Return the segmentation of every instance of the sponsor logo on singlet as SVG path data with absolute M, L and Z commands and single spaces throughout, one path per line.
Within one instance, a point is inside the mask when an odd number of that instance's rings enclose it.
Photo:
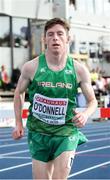
M 32 111 L 34 117 L 35 117 L 44 122 L 49 124 L 58 125 L 65 124 L 65 119 L 68 103 L 68 99 L 66 98 L 50 98 L 37 93 L 34 95 Z
M 45 73 L 46 72 L 45 67 L 43 68 L 41 68 L 40 72 L 43 73 Z
M 73 74 L 73 71 L 71 70 L 66 69 L 65 72 L 67 74 Z

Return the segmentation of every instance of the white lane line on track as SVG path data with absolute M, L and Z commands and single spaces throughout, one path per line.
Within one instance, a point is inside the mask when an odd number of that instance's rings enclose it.
M 106 122 L 98 122 L 96 125 L 96 122 L 88 124 L 87 124 L 83 127 L 84 131 L 86 129 L 90 130 L 88 129 L 94 129 L 103 128 L 104 126 L 104 128 L 109 126 L 110 124 L 110 122 L 108 121 Z
M 2 172 L 14 169 L 22 167 L 27 166 L 32 164 L 32 162 L 27 162 L 29 163 L 26 163 L 15 166 L 7 167 L 9 168 L 0 169 L 0 172 Z
M 101 133 L 89 134 L 90 135 L 84 134 L 88 137 L 92 137 L 96 136 L 107 135 L 107 136 L 110 135 L 110 132 L 103 132 Z
M 110 144 L 109 146 L 104 146 L 96 148 L 86 150 L 82 151 L 79 151 L 75 153 L 77 154 L 82 154 L 88 152 L 98 151 L 99 150 L 106 149 L 110 148 Z
M 98 168 L 102 166 L 110 164 L 110 161 L 109 161 L 99 164 L 96 165 L 82 170 L 75 173 L 69 175 L 69 179 L 71 177 L 73 177 L 77 175 L 81 174 L 88 171 Z
M 93 129 L 87 130 L 82 130 L 80 131 L 86 134 L 90 134 L 96 132 L 105 132 L 103 131 L 109 132 L 110 130 L 110 128 L 104 128 L 106 129 L 102 128 L 104 129 L 100 129 L 92 130 Z
M 26 157 L 20 156 L 5 156 L 7 157 L 3 156 L 3 159 L 33 159 L 30 157 L 28 157 L 24 156 Z
M 0 148 L 9 147 L 15 146 L 28 145 L 27 142 L 22 142 L 20 143 L 16 143 L 10 144 L 0 145 Z
M 6 135 L 4 134 L 8 135 L 12 134 L 12 133 L 14 129 L 11 129 L 8 131 L 3 130 L 2 132 L 0 128 L 0 135 Z M 25 131 L 25 133 L 26 135 L 28 131 L 27 130 L 23 130 Z
M 0 129 L 0 137 L 1 135 L 6 136 L 4 135 L 8 136 L 12 135 L 13 130 L 11 130 L 8 132 L 2 132 Z M 24 130 L 26 136 L 28 133 L 28 131 Z
M 12 138 L 12 134 L 0 134 L 0 138 L 3 138 L 8 137 Z M 26 133 L 24 137 L 28 135 Z
M 9 138 L 5 139 L 0 139 L 0 142 L 9 141 L 14 141 L 13 138 Z M 27 139 L 27 137 L 22 137 L 22 140 Z
M 10 155 L 18 154 L 28 152 L 30 151 L 27 149 L 25 150 L 12 152 L 1 154 L 0 153 L 0 157 L 1 157 L 5 156 Z
M 110 137 L 107 137 L 103 138 L 99 138 L 90 140 L 89 139 L 87 143 L 96 142 L 102 141 L 106 140 L 104 141 L 109 140 L 110 140 Z

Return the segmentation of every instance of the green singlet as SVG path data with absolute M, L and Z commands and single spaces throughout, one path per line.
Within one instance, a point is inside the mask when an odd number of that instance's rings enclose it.
M 75 127 L 73 122 L 70 120 L 74 117 L 73 108 L 74 110 L 77 106 L 77 99 L 76 101 L 78 85 L 76 74 L 74 66 L 74 62 L 72 58 L 68 56 L 65 68 L 63 70 L 57 71 L 52 71 L 48 66 L 46 62 L 45 54 L 41 54 L 39 57 L 39 63 L 38 68 L 33 79 L 28 88 L 30 105 L 29 110 L 29 114 L 27 122 L 27 128 L 28 128 L 30 132 L 34 132 L 42 134 L 60 136 L 64 137 L 65 136 L 77 135 L 77 136 L 79 140 L 78 144 L 80 144 L 86 141 L 87 140 L 85 136 Z

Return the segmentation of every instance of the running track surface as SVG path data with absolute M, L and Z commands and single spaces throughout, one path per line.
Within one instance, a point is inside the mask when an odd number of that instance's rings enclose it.
M 110 120 L 103 122 L 96 122 L 87 124 L 84 128 L 80 129 L 87 137 L 89 141 L 85 144 L 81 145 L 77 148 L 77 152 L 73 163 L 71 172 L 68 178 L 69 179 L 100 179 L 100 180 L 104 179 L 108 179 L 110 180 Z M 10 180 L 17 179 L 32 179 L 32 174 L 31 170 L 32 166 L 31 159 L 28 149 L 27 142 L 27 130 L 25 133 L 25 137 L 24 137 L 20 140 L 17 141 L 13 140 L 11 136 L 12 128 L 0 128 L 0 180 L 5 179 L 12 179 Z

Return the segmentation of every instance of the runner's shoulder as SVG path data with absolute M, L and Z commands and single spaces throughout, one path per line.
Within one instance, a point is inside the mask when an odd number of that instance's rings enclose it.
M 22 68 L 23 72 L 24 70 L 28 72 L 30 72 L 35 69 L 37 68 L 38 64 L 38 58 L 39 57 L 35 58 L 26 62 L 23 66 Z

